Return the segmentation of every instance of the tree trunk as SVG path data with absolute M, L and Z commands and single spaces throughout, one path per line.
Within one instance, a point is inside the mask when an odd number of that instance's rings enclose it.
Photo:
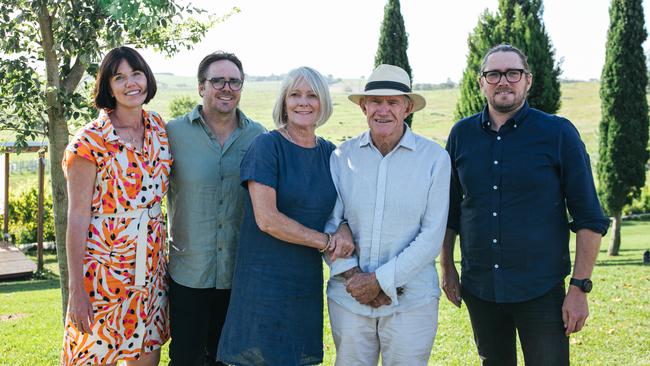
M 609 256 L 618 256 L 621 242 L 621 237 L 620 233 L 622 221 L 622 217 L 621 211 L 614 213 L 614 217 L 612 229 L 611 239 L 608 251 Z
M 64 151 L 68 141 L 69 132 L 65 118 L 64 108 L 61 98 L 61 77 L 59 69 L 59 60 L 55 50 L 52 26 L 52 18 L 47 7 L 47 2 L 42 2 L 38 12 L 38 18 L 45 63 L 47 84 L 46 95 L 48 123 L 47 132 L 49 143 L 51 180 L 57 254 L 57 260 L 59 264 L 63 319 L 65 320 L 68 298 L 68 268 L 66 252 L 67 202 L 66 182 L 61 165 Z

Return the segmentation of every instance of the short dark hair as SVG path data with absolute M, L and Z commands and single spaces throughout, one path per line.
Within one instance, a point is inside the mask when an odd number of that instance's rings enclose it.
M 516 54 L 520 59 L 522 63 L 524 70 L 528 73 L 530 73 L 530 69 L 529 65 L 527 61 L 527 56 L 519 49 L 511 45 L 507 44 L 500 44 L 488 50 L 483 59 L 480 70 L 481 73 L 485 71 L 484 69 L 487 63 L 489 56 L 495 53 L 500 52 L 511 52 Z
M 199 84 L 203 83 L 206 79 L 207 70 L 212 63 L 219 61 L 226 60 L 231 62 L 236 65 L 240 72 L 242 82 L 244 79 L 244 73 L 242 64 L 238 57 L 235 54 L 222 51 L 216 51 L 204 57 L 200 63 L 198 69 L 197 78 Z
M 144 102 L 146 104 L 155 96 L 157 89 L 156 81 L 152 71 L 142 56 L 134 49 L 126 46 L 122 46 L 113 49 L 104 57 L 100 65 L 96 78 L 94 93 L 94 106 L 98 109 L 103 108 L 114 109 L 116 105 L 115 97 L 111 94 L 110 80 L 117 72 L 117 70 L 122 60 L 126 60 L 132 69 L 143 72 L 147 80 L 147 96 Z

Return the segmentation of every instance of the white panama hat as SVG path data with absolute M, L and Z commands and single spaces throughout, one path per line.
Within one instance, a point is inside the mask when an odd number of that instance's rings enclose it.
M 386 64 L 381 64 L 375 69 L 369 77 L 363 92 L 349 95 L 348 99 L 354 103 L 359 104 L 361 98 L 368 96 L 388 96 L 405 95 L 409 97 L 413 104 L 413 113 L 422 109 L 426 106 L 426 101 L 424 97 L 411 91 L 410 83 L 410 79 L 405 70 L 397 66 Z

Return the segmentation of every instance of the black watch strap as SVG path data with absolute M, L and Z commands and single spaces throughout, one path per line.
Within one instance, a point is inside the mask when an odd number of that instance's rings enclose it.
M 588 279 L 577 279 L 572 277 L 570 280 L 570 285 L 576 286 L 577 287 L 582 291 L 586 293 L 588 293 L 592 290 L 593 284 L 591 280 L 587 278 Z

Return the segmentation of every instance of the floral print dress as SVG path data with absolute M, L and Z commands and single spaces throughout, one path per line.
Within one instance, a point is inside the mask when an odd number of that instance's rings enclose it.
M 169 339 L 167 301 L 166 262 L 163 252 L 165 229 L 159 205 L 168 188 L 168 178 L 172 161 L 163 120 L 156 112 L 142 111 L 145 128 L 143 148 L 139 151 L 131 144 L 123 142 L 117 135 L 106 110 L 101 110 L 98 118 L 84 127 L 67 146 L 62 164 L 64 172 L 74 159 L 83 158 L 95 163 L 97 172 L 92 200 L 92 218 L 88 230 L 83 262 L 84 287 L 90 298 L 94 314 L 92 334 L 82 333 L 66 317 L 61 365 L 81 365 L 107 364 L 122 360 L 133 360 L 141 357 L 141 350 L 147 353 L 160 347 Z

